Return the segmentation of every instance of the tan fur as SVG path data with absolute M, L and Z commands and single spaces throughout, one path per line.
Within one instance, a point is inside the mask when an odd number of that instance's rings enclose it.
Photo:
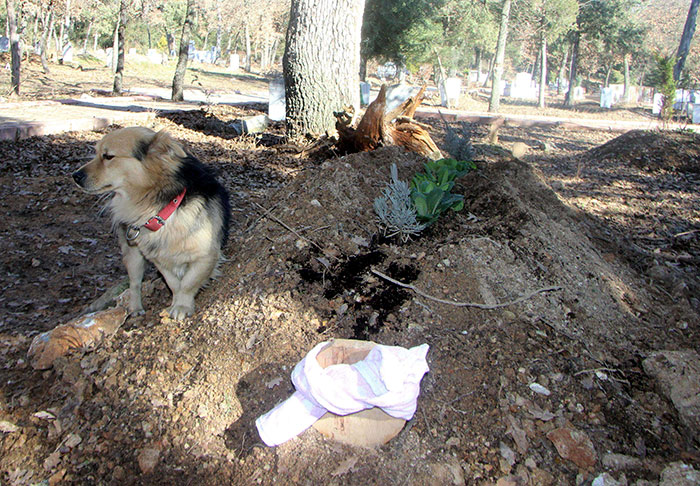
M 141 287 L 146 260 L 153 262 L 165 279 L 173 294 L 173 300 L 169 310 L 171 317 L 178 320 L 192 314 L 194 307 L 194 297 L 201 287 L 212 277 L 221 258 L 220 237 L 224 220 L 223 214 L 202 197 L 186 199 L 188 203 L 179 207 L 158 231 L 153 232 L 140 226 L 162 209 L 162 202 L 157 202 L 157 194 L 164 188 L 171 187 L 185 152 L 180 144 L 164 131 L 156 133 L 146 128 L 132 127 L 109 133 L 97 144 L 95 157 L 73 174 L 79 186 L 88 193 L 99 194 L 110 192 L 114 194 L 109 204 L 114 228 L 117 234 L 130 281 L 130 312 L 142 312 Z M 128 226 L 140 227 L 140 235 L 131 242 L 126 239 Z M 149 148 L 142 161 L 134 155 L 145 142 Z

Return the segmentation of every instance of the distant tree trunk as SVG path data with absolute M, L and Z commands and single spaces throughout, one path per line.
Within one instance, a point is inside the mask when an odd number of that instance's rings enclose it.
M 563 60 L 560 67 L 557 82 L 557 95 L 561 95 L 561 86 L 564 79 L 568 57 L 569 48 L 564 50 Z
M 574 89 L 576 82 L 577 70 L 577 66 L 579 54 L 580 30 L 576 30 L 572 47 L 571 65 L 569 75 L 569 85 L 564 104 L 567 107 L 574 107 Z
M 222 34 L 222 16 L 221 12 L 220 7 L 217 6 L 217 19 L 216 42 L 215 56 L 214 60 L 216 62 L 221 54 Z
M 485 78 L 484 82 L 482 87 L 486 88 L 488 86 L 489 80 L 491 80 L 493 73 L 494 66 L 495 56 L 490 56 L 489 59 L 487 75 Z
M 82 50 L 83 54 L 87 53 L 87 45 L 89 40 L 90 34 L 92 28 L 93 22 L 89 21 L 87 30 L 85 36 L 84 40 L 83 49 Z
M 245 30 L 244 34 L 245 38 L 245 47 L 246 55 L 245 66 L 244 68 L 246 72 L 251 72 L 251 47 L 249 30 L 249 26 L 247 20 L 245 23 Z
M 99 33 L 97 31 L 94 35 L 93 51 L 96 51 L 98 46 Z
M 540 73 L 539 101 L 538 105 L 541 109 L 545 107 L 545 97 L 547 81 L 547 43 L 545 35 L 543 33 L 541 41 L 541 47 L 540 62 L 541 66 Z
M 500 106 L 501 86 L 504 64 L 505 52 L 508 30 L 508 26 L 511 4 L 511 0 L 504 0 L 501 16 L 496 55 L 494 64 L 491 97 L 489 103 L 488 112 L 498 112 Z
M 185 20 L 183 24 L 179 50 L 178 61 L 173 80 L 171 97 L 173 101 L 184 101 L 184 79 L 188 60 L 189 42 L 192 26 L 195 20 L 195 0 L 188 0 Z
M 11 90 L 16 95 L 20 95 L 20 75 L 21 57 L 19 41 L 19 35 L 17 29 L 17 20 L 14 2 L 13 0 L 6 0 L 7 21 L 9 33 L 11 57 Z
M 674 67 L 674 79 L 676 82 L 680 80 L 680 76 L 684 66 L 685 62 L 695 30 L 698 11 L 698 7 L 700 6 L 700 0 L 692 0 L 677 53 L 677 61 Z
M 116 74 L 117 65 L 118 61 L 119 37 L 118 35 L 121 21 L 121 17 L 122 16 L 118 15 L 113 35 L 112 58 L 112 73 Z
M 360 106 L 359 77 L 361 31 L 365 0 L 292 0 L 283 65 L 285 83 L 287 134 L 293 138 L 309 134 L 319 135 L 325 132 L 334 130 L 334 111 L 341 111 L 344 106 L 351 105 L 358 111 Z
M 167 50 L 168 48 L 167 56 L 171 56 L 174 50 L 174 37 L 171 33 L 167 31 L 167 27 L 165 30 L 166 36 Z
M 113 94 L 122 94 L 123 90 L 123 74 L 125 58 L 125 35 L 127 19 L 127 0 L 120 0 L 119 19 L 119 26 L 117 30 L 117 45 L 118 53 L 113 88 Z
M 609 79 L 612 69 L 612 65 L 607 65 L 609 66 L 605 66 L 605 71 L 606 75 L 605 76 L 604 87 L 609 87 Z
M 53 9 L 50 7 L 44 19 L 43 32 L 42 32 L 40 48 L 40 58 L 42 66 L 43 72 L 46 74 L 50 73 L 50 71 L 47 60 L 46 52 L 50 34 L 53 28 L 54 17 L 53 16 Z
M 624 84 L 623 99 L 625 102 L 629 102 L 630 90 L 630 76 L 629 55 L 625 53 L 624 60 Z

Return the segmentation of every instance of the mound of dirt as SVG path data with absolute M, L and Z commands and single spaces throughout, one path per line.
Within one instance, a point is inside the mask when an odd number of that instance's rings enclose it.
M 663 467 L 674 460 L 696 461 L 695 443 L 671 403 L 656 391 L 640 362 L 654 350 L 683 348 L 698 339 L 700 319 L 685 302 L 659 290 L 597 238 L 601 223 L 561 202 L 533 166 L 490 147 L 475 145 L 478 169 L 459 179 L 455 191 L 465 196 L 465 209 L 447 214 L 411 242 L 384 239 L 375 224 L 372 204 L 389 178 L 390 165 L 396 162 L 402 180 L 422 169 L 423 158 L 391 147 L 316 163 L 281 157 L 269 148 L 258 153 L 239 148 L 231 138 L 217 136 L 211 122 L 193 137 L 186 126 L 200 121 L 175 118 L 164 121 L 203 160 L 220 160 L 221 179 L 232 193 L 235 226 L 220 277 L 197 296 L 197 314 L 180 324 L 157 316 L 167 302 L 167 288 L 156 279 L 145 295 L 146 315 L 130 319 L 103 348 L 63 358 L 42 375 L 30 371 L 25 356 L 32 332 L 19 312 L 4 317 L 14 333 L 1 334 L 0 367 L 3 371 L 0 448 L 3 478 L 10 484 L 31 484 L 48 478 L 75 484 L 265 484 L 434 485 L 501 484 L 541 485 L 588 483 L 604 471 L 629 481 L 657 480 Z M 289 377 L 292 368 L 315 344 L 335 337 L 368 339 L 379 343 L 409 347 L 428 342 L 430 371 L 422 381 L 417 413 L 396 438 L 374 452 L 327 442 L 313 429 L 274 449 L 263 446 L 253 420 L 293 392 Z M 7 195 L 2 207 L 10 217 L 14 201 L 23 209 L 22 232 L 57 195 L 50 184 L 66 185 L 70 167 L 38 163 L 50 154 L 72 153 L 85 142 L 65 137 L 39 151 L 28 141 L 21 147 L 38 160 L 0 165 Z M 102 251 L 113 258 L 103 271 L 122 274 L 114 248 L 102 250 L 103 240 L 82 248 L 77 233 L 95 231 L 93 221 L 73 207 L 63 211 L 64 223 L 53 228 L 56 244 L 70 237 L 81 258 Z M 50 286 L 71 281 L 70 268 L 62 274 L 34 261 L 37 243 L 7 247 L 14 264 L 44 272 Z M 19 303 L 22 289 L 33 288 L 16 273 L 1 281 Z M 72 308 L 85 303 L 98 285 L 94 283 L 71 300 Z M 42 326 L 66 314 L 47 306 Z M 9 189 L 19 180 L 32 180 L 26 189 Z M 566 441 L 576 441 L 578 455 L 569 453 Z M 88 205 L 86 196 L 76 195 L 75 205 Z
M 689 131 L 658 131 L 632 130 L 590 151 L 589 156 L 593 158 L 612 159 L 619 163 L 632 165 L 648 171 L 666 171 L 673 170 L 696 173 L 700 173 L 700 134 Z

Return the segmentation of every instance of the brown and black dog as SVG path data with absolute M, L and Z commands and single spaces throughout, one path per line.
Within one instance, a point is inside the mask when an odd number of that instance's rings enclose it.
M 95 157 L 71 175 L 80 188 L 91 194 L 112 193 L 108 206 L 130 281 L 130 312 L 135 313 L 143 312 L 141 289 L 146 260 L 151 261 L 163 276 L 173 295 L 172 304 L 167 311 L 173 319 L 180 320 L 194 313 L 194 297 L 216 272 L 228 234 L 230 211 L 228 194 L 206 166 L 184 150 L 181 144 L 164 131 L 157 132 L 141 127 L 128 127 L 109 133 L 97 144 Z

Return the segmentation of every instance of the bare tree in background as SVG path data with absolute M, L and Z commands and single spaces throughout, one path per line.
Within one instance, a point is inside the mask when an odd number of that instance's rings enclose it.
M 10 41 L 11 59 L 11 82 L 12 92 L 16 95 L 20 95 L 20 72 L 21 58 L 19 40 L 19 35 L 17 29 L 17 20 L 14 2 L 11 0 L 6 0 L 7 20 Z
M 500 106 L 501 88 L 501 82 L 503 73 L 505 56 L 505 50 L 507 39 L 509 15 L 510 17 L 511 0 L 504 0 L 501 15 L 501 19 L 497 45 L 497 50 L 493 68 L 492 87 L 488 110 L 490 112 L 498 112 Z
M 185 19 L 183 25 L 180 43 L 178 61 L 173 80 L 171 97 L 173 101 L 184 101 L 184 90 L 183 86 L 188 58 L 189 42 L 191 32 L 195 19 L 195 12 L 196 2 L 193 0 L 188 0 L 187 5 Z
M 700 0 L 692 0 L 677 53 L 677 61 L 674 70 L 674 80 L 679 81 L 685 62 L 695 30 L 698 11 L 700 4 Z
M 127 19 L 127 0 L 120 0 L 119 17 L 119 25 L 117 30 L 118 46 L 118 51 L 113 90 L 113 94 L 121 94 L 123 91 L 123 76 L 125 57 L 125 35 Z

